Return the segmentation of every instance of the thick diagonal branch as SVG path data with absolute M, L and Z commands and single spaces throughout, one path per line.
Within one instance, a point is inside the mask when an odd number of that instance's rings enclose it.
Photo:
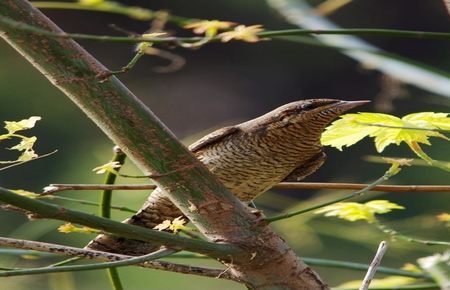
M 225 189 L 203 165 L 191 154 L 140 100 L 136 97 L 115 77 L 106 80 L 99 79 L 98 75 L 105 75 L 106 68 L 71 39 L 56 39 L 48 36 L 32 34 L 1 23 L 0 28 L 1 36 L 38 69 L 56 86 L 61 90 L 97 124 L 134 162 L 147 175 L 159 175 L 172 171 L 176 173 L 156 179 L 156 183 L 167 194 L 170 199 L 210 240 L 223 243 L 232 243 L 246 249 L 246 254 L 232 257 L 224 262 L 228 265 L 230 274 L 253 289 L 329 289 L 314 272 L 301 261 L 287 244 L 265 225 L 258 223 L 258 218 L 248 211 L 242 203 Z M 25 0 L 0 0 L 0 15 L 21 22 L 58 33 L 62 32 L 58 27 Z M 176 171 L 180 168 L 189 168 L 185 170 Z

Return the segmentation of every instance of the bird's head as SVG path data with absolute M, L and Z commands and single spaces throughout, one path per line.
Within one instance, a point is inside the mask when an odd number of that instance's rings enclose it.
M 306 128 L 311 129 L 312 132 L 317 132 L 321 134 L 324 128 L 329 124 L 337 117 L 343 113 L 353 108 L 371 102 L 366 100 L 356 101 L 345 101 L 333 99 L 309 99 L 307 100 L 302 100 L 286 104 L 260 117 L 240 125 L 242 129 L 260 130 L 258 129 L 271 130 L 281 128 L 295 124 L 299 124 Z

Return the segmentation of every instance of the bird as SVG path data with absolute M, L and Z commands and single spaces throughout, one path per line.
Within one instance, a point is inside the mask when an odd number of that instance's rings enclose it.
M 189 150 L 211 171 L 226 188 L 244 203 L 249 203 L 258 196 L 280 182 L 286 182 L 299 181 L 316 171 L 325 162 L 326 156 L 320 141 L 321 135 L 325 128 L 335 119 L 343 113 L 351 109 L 369 102 L 364 100 L 358 101 L 346 101 L 334 99 L 307 99 L 289 103 L 275 109 L 261 116 L 237 125 L 224 127 L 210 133 L 189 146 Z M 151 229 L 167 220 L 171 221 L 183 215 L 179 209 L 171 202 L 162 189 L 156 188 L 149 196 L 140 210 L 134 215 L 122 222 L 129 224 L 145 227 Z M 104 234 L 100 234 L 84 248 L 88 249 L 136 256 L 146 254 L 159 249 L 159 245 Z

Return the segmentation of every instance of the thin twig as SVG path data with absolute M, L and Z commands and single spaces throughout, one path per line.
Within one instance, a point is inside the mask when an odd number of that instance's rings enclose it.
M 311 266 L 318 266 L 343 269 L 350 270 L 362 271 L 367 272 L 369 265 L 361 263 L 357 263 L 353 262 L 336 260 L 316 258 L 306 257 L 302 256 L 301 259 L 303 261 L 307 264 Z M 432 279 L 430 275 L 422 272 L 415 272 L 398 269 L 394 268 L 384 267 L 379 267 L 378 270 L 379 273 L 387 274 L 391 275 L 408 277 L 422 279 Z M 210 259 L 209 257 L 192 253 L 179 253 L 172 255 L 168 258 L 180 258 L 184 259 L 188 258 L 205 259 Z
M 51 184 L 45 187 L 44 192 L 40 195 L 46 195 L 51 194 L 62 191 L 71 190 L 152 190 L 156 188 L 156 185 L 148 184 L 126 184 L 116 185 L 94 184 Z
M 164 257 L 170 255 L 177 250 L 163 248 L 159 250 L 152 253 L 141 256 L 129 258 L 117 261 L 109 262 L 104 262 L 92 264 L 82 265 L 63 266 L 53 267 L 46 267 L 25 269 L 6 271 L 0 272 L 0 277 L 5 277 L 25 275 L 30 275 L 48 273 L 54 273 L 67 272 L 80 271 L 102 269 L 113 267 L 119 267 L 132 265 L 142 263 Z
M 379 245 L 379 246 L 375 255 L 364 278 L 361 286 L 358 290 L 367 290 L 377 270 L 381 263 L 381 261 L 384 255 L 387 250 L 387 243 L 383 240 Z
M 47 157 L 58 152 L 58 150 L 54 150 L 54 151 L 45 154 L 39 155 L 39 156 L 26 161 L 22 161 L 6 166 L 0 168 L 0 171 L 17 166 L 22 165 L 29 162 L 37 160 L 43 158 Z
M 345 189 L 358 190 L 366 188 L 370 184 L 346 183 L 340 183 L 300 182 L 284 182 L 274 186 L 274 188 L 283 189 Z M 368 191 L 375 191 L 398 192 L 450 192 L 450 185 L 377 185 L 373 187 Z
M 148 184 L 121 184 L 115 185 L 93 184 L 51 184 L 44 188 L 44 192 L 40 195 L 47 195 L 68 190 L 103 190 L 107 189 L 112 190 L 152 190 L 156 188 L 156 185 Z M 283 182 L 274 186 L 274 188 L 281 189 L 315 189 L 340 189 L 357 190 L 362 189 L 368 186 L 368 184 L 354 183 L 333 183 L 311 182 Z M 450 185 L 378 185 L 370 189 L 370 191 L 402 192 L 450 192 Z
M 385 158 L 398 159 L 403 157 L 394 156 L 394 157 L 379 156 L 375 155 L 367 155 L 362 158 L 365 161 L 369 162 L 386 164 L 386 162 Z M 409 163 L 413 166 L 420 166 L 433 167 L 429 163 L 422 159 L 418 158 L 413 158 L 411 162 Z M 446 162 L 447 161 L 441 161 L 439 162 L 446 163 Z M 450 163 L 450 162 L 447 162 L 448 163 Z
M 61 255 L 81 257 L 103 261 L 122 261 L 133 257 L 131 256 L 91 250 L 83 249 L 55 244 L 25 240 L 0 237 L 0 245 L 2 246 L 18 248 L 57 254 Z M 137 266 L 185 274 L 191 274 L 210 277 L 217 277 L 223 270 L 219 269 L 205 268 L 186 265 L 162 261 L 149 261 L 144 263 L 136 264 Z M 233 280 L 229 274 L 221 277 L 222 278 Z
M 384 233 L 390 235 L 393 239 L 416 243 L 430 246 L 434 246 L 438 245 L 443 246 L 450 246 L 450 242 L 445 241 L 429 240 L 425 240 L 414 238 L 401 234 L 400 234 L 395 230 L 383 224 L 381 224 L 377 219 L 373 224 L 380 230 Z

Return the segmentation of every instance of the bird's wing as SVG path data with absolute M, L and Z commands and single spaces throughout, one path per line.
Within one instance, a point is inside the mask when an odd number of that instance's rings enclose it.
M 326 155 L 324 152 L 320 152 L 312 158 L 307 161 L 306 162 L 295 169 L 282 181 L 285 182 L 293 182 L 302 180 L 304 178 L 309 175 L 313 173 L 324 163 L 326 159 Z
M 238 131 L 240 130 L 235 126 L 227 126 L 229 127 L 224 127 L 217 130 L 207 135 L 190 145 L 189 148 L 192 152 L 195 152 L 217 141 Z

